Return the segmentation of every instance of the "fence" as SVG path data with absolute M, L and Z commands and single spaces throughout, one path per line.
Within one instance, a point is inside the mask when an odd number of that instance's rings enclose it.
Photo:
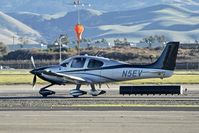
M 0 66 L 9 66 L 10 68 L 21 69 L 31 69 L 33 68 L 32 64 L 30 60 L 20 60 L 16 61 L 0 61 Z M 176 69 L 179 70 L 199 70 L 199 62 L 185 62 L 183 63 L 177 63 L 176 65 Z M 55 65 L 59 63 L 59 61 L 57 60 L 36 60 L 35 63 L 37 67 L 52 65 Z
M 19 60 L 15 61 L 0 61 L 0 66 L 9 66 L 9 68 L 20 69 L 32 69 L 33 67 L 33 66 L 30 60 Z M 50 61 L 42 60 L 40 61 L 36 60 L 35 63 L 36 67 L 46 66 L 50 65 L 54 65 L 58 64 L 59 61 L 55 60 L 48 60 Z
M 199 70 L 199 62 L 185 62 L 183 63 L 177 63 L 176 65 L 176 69 L 179 70 Z

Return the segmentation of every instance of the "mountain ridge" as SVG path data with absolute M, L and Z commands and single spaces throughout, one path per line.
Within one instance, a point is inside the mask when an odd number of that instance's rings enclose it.
M 193 41 L 199 39 L 196 34 L 199 34 L 199 14 L 193 11 L 187 10 L 183 8 L 170 5 L 160 4 L 162 5 L 157 5 L 140 9 L 124 11 L 103 12 L 92 10 L 81 10 L 80 16 L 81 22 L 85 27 L 84 37 L 94 39 L 107 38 L 110 40 L 117 38 L 122 38 L 126 37 L 132 41 L 138 41 L 147 36 L 156 34 L 159 35 L 164 35 L 167 37 L 167 41 L 171 41 L 178 40 L 185 42 Z M 10 13 L 11 16 L 17 19 L 30 26 L 34 29 L 40 32 L 48 41 L 52 41 L 59 36 L 59 34 L 65 33 L 73 40 L 75 39 L 74 26 L 77 22 L 77 11 L 73 11 L 67 13 L 63 16 L 54 19 L 44 19 L 41 14 L 40 16 L 32 14 L 33 15 L 23 15 L 15 13 L 14 14 Z
M 42 38 L 41 37 L 40 33 L 34 30 L 28 26 L 21 22 L 6 14 L 0 11 L 0 38 L 1 42 L 5 43 L 6 44 L 12 44 L 13 42 L 13 38 L 15 38 L 15 42 L 18 43 L 22 43 L 19 40 L 20 37 L 26 38 L 27 41 L 29 41 L 29 43 L 36 43 L 36 40 L 40 38 Z

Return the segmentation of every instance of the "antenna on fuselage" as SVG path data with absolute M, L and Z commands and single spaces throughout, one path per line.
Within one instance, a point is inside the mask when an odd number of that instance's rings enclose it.
M 102 52 L 102 48 L 97 51 L 97 53 L 93 56 L 100 56 L 100 55 Z

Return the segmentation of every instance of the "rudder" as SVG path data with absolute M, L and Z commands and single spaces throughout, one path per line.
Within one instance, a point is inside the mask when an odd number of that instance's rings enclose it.
M 152 64 L 151 65 L 152 68 L 161 69 L 169 70 L 173 70 L 175 69 L 177 56 L 179 45 L 181 43 L 177 42 L 171 42 L 167 43 L 167 44 L 161 55 L 157 60 L 157 61 Z

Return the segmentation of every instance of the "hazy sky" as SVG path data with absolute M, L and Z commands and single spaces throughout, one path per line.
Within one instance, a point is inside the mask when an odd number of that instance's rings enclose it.
M 75 9 L 73 5 L 72 6 L 73 0 L 0 0 L 0 10 L 6 12 L 17 12 L 21 11 L 26 12 L 31 12 L 45 14 L 61 12 L 65 12 L 70 11 Z M 136 8 L 140 8 L 153 5 L 162 4 L 170 4 L 185 7 L 190 9 L 199 10 L 199 0 L 82 0 L 82 3 L 89 3 L 93 6 L 90 8 L 97 10 L 106 11 L 125 10 L 135 9 Z

